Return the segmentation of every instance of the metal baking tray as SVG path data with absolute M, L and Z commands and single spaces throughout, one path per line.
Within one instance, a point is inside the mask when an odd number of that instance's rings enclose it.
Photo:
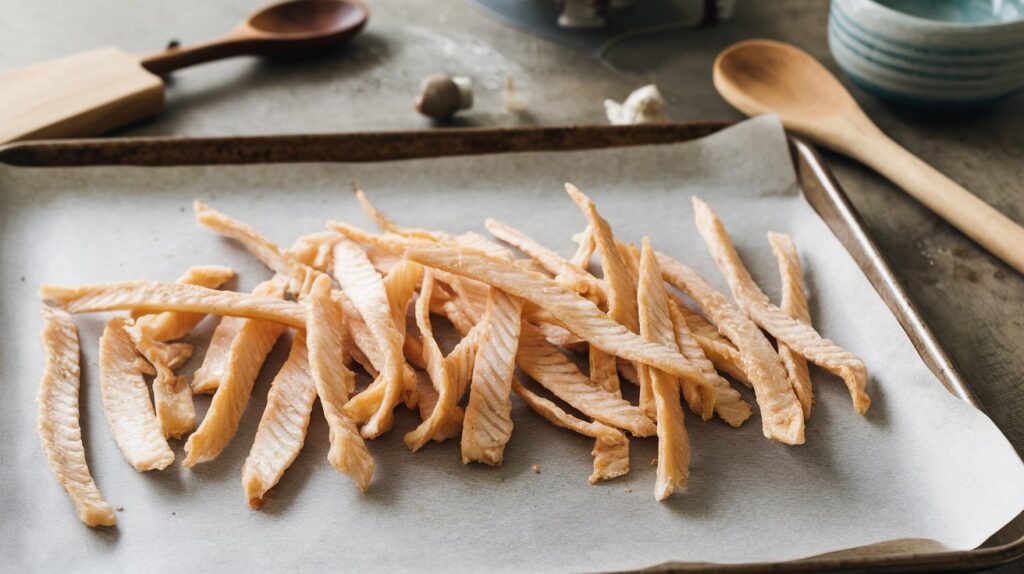
M 730 125 L 724 121 L 636 126 L 591 126 L 447 130 L 241 137 L 95 139 L 22 143 L 0 147 L 0 163 L 18 167 L 45 168 L 100 166 L 164 166 L 323 162 L 365 162 L 480 154 L 578 150 L 681 142 L 706 136 Z M 976 397 L 939 344 L 900 284 L 846 195 L 814 148 L 796 137 L 790 137 L 791 154 L 803 194 L 852 256 L 905 330 L 926 364 L 953 395 L 981 409 Z M 668 563 L 645 570 L 653 572 L 723 572 L 736 573 L 837 571 L 868 572 L 976 570 L 1011 562 L 1024 556 L 1024 514 L 1020 515 L 978 548 L 970 551 L 945 551 L 926 541 L 893 541 L 787 562 L 737 564 L 733 565 Z

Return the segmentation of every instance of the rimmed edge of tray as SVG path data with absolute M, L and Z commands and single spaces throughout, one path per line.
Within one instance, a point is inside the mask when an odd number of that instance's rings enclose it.
M 107 166 L 167 166 L 331 162 L 366 162 L 467 155 L 545 151 L 567 151 L 681 142 L 696 139 L 728 127 L 732 122 L 698 122 L 632 126 L 579 126 L 507 128 L 459 128 L 429 131 L 362 132 L 331 134 L 185 138 L 136 138 L 61 140 L 17 143 L 0 146 L 0 163 L 15 167 L 40 168 Z M 798 138 L 790 136 L 791 152 L 802 192 L 851 255 L 903 327 L 926 364 L 952 394 L 980 409 L 981 405 L 935 337 L 898 281 L 843 190 L 814 148 Z M 970 570 L 1000 565 L 1024 557 L 1024 535 L 1009 542 L 963 551 L 944 551 L 933 541 L 892 541 L 786 562 L 733 564 L 667 563 L 651 567 L 644 572 L 718 572 L 741 573 L 812 572 L 821 570 L 886 572 L 891 571 Z M 984 544 L 1006 537 L 1000 535 L 1023 520 L 1021 514 Z

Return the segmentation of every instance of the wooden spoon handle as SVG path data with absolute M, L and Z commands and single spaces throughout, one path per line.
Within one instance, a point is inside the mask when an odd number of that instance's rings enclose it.
M 143 57 L 139 63 L 147 70 L 159 76 L 185 67 L 210 61 L 252 53 L 253 48 L 256 43 L 253 38 L 242 33 L 233 33 L 219 39 L 191 46 L 170 48 L 161 52 Z
M 896 143 L 878 130 L 855 146 L 845 146 L 844 151 L 879 172 L 941 217 L 1018 271 L 1024 274 L 1024 228 L 995 209 L 991 206 Z

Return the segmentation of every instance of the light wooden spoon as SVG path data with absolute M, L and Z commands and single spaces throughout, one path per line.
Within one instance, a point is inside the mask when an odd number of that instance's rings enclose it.
M 819 144 L 856 159 L 877 171 L 1009 265 L 1024 273 L 1024 229 L 980 199 L 887 137 L 866 115 L 835 77 L 812 56 L 792 45 L 768 40 L 750 40 L 731 45 L 716 58 L 713 70 L 714 85 L 725 100 L 748 116 L 776 113 L 787 129 L 804 136 Z

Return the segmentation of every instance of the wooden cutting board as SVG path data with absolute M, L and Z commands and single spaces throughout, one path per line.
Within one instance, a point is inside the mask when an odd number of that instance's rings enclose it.
M 114 47 L 108 47 L 43 62 L 0 73 L 0 144 L 18 140 L 72 137 L 100 134 L 158 113 L 164 106 L 164 84 L 160 77 L 143 69 L 139 58 Z

